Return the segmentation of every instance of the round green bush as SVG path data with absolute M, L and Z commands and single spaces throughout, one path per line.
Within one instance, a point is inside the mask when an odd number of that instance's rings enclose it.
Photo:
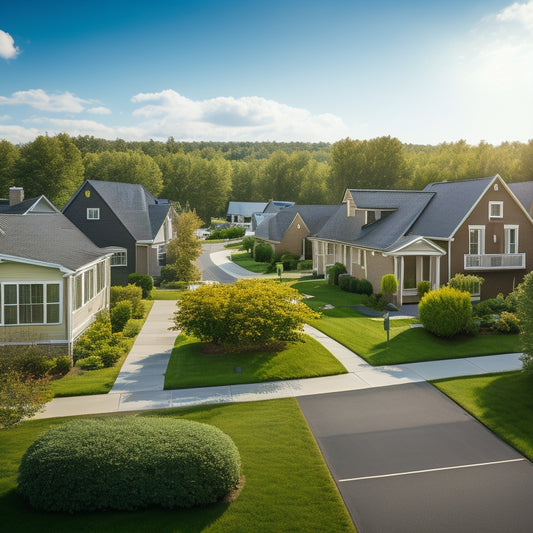
M 355 292 L 359 294 L 365 294 L 369 296 L 373 293 L 373 287 L 371 283 L 371 282 L 366 279 L 358 279 L 355 288 Z
M 469 293 L 449 287 L 441 287 L 443 288 L 426 293 L 420 301 L 419 306 L 419 317 L 421 322 L 426 329 L 437 336 L 446 337 L 451 337 L 467 331 L 472 323 L 472 305 Z
M 254 252 L 254 257 L 256 262 L 261 262 L 270 263 L 273 259 L 274 253 L 270 245 L 265 243 L 261 243 L 256 245 Z
M 76 365 L 85 370 L 96 370 L 100 369 L 104 367 L 104 363 L 99 355 L 93 355 L 77 360 Z
M 126 324 L 132 317 L 132 305 L 131 301 L 125 300 L 117 303 L 110 312 L 112 331 L 114 333 L 123 331 Z
M 230 437 L 216 427 L 182 419 L 131 417 L 75 420 L 51 428 L 37 439 L 27 450 L 20 464 L 18 482 L 20 492 L 30 505 L 38 510 L 70 513 L 107 510 L 132 510 L 157 506 L 169 509 L 211 504 L 220 500 L 235 488 L 239 480 L 241 463 L 239 452 Z

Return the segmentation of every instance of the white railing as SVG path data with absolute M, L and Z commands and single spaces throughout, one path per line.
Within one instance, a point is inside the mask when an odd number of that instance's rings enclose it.
M 464 266 L 465 270 L 483 270 L 516 269 L 525 268 L 526 260 L 526 253 L 518 253 L 514 254 L 464 254 Z

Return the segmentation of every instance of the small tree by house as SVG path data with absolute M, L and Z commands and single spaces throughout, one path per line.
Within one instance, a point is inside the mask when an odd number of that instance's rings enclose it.
M 397 293 L 398 285 L 397 277 L 393 274 L 387 274 L 382 277 L 381 282 L 381 290 L 387 303 L 391 303 L 393 294 Z
M 194 210 L 184 212 L 177 217 L 176 228 L 176 237 L 170 241 L 167 247 L 167 264 L 175 267 L 177 279 L 180 281 L 192 282 L 200 279 L 200 273 L 194 262 L 201 254 L 202 248 L 200 240 L 196 237 L 196 230 L 202 227 L 203 223 Z
M 211 342 L 231 348 L 236 346 L 248 349 L 264 347 L 274 341 L 291 341 L 297 339 L 304 323 L 320 316 L 301 301 L 303 297 L 299 292 L 285 284 L 270 280 L 241 280 L 233 284 L 203 286 L 185 296 L 180 302 L 180 309 L 174 314 L 175 328 L 196 337 L 205 342 Z

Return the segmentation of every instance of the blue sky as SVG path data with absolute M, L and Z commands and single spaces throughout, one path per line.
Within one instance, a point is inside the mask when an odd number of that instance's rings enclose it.
M 4 5 L 0 22 L 0 137 L 16 143 L 28 142 L 43 132 L 138 140 L 174 138 L 178 140 L 222 140 L 335 141 L 345 137 L 364 139 L 388 134 L 405 142 L 428 144 L 465 139 L 474 145 L 483 139 L 491 143 L 533 139 L 533 0 L 514 3 L 508 0 L 386 1 L 329 0 L 241 1 L 84 1 L 28 1 Z

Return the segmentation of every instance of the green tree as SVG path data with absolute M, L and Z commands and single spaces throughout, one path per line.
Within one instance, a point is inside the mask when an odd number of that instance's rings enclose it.
M 43 194 L 60 208 L 64 206 L 84 180 L 84 169 L 81 154 L 68 135 L 60 134 L 54 137 L 40 136 L 20 149 L 20 158 L 16 161 L 14 174 L 16 183 L 24 187 L 26 197 L 34 197 Z
M 202 248 L 200 240 L 196 237 L 196 230 L 202 227 L 202 221 L 197 215 L 195 211 L 188 211 L 178 215 L 175 227 L 176 237 L 170 241 L 167 247 L 167 265 L 171 265 L 175 266 L 178 280 L 188 282 L 197 281 L 200 277 L 199 271 L 194 262 L 201 254 Z
M 327 181 L 329 170 L 329 164 L 311 159 L 300 172 L 301 180 L 299 188 L 299 193 L 297 199 L 297 203 L 301 205 L 324 204 L 328 202 Z
M 525 276 L 523 281 L 517 289 L 517 314 L 520 320 L 521 334 L 521 339 L 523 354 L 521 358 L 524 370 L 529 373 L 533 373 L 533 271 Z
M 15 146 L 6 140 L 2 140 L 0 143 L 0 197 L 7 197 L 9 188 L 10 187 L 17 184 L 14 183 L 14 173 L 16 161 L 19 157 L 19 149 Z
M 162 189 L 163 183 L 161 170 L 152 157 L 140 151 L 128 150 L 124 152 L 114 152 L 108 151 L 97 153 L 87 153 L 83 159 L 83 163 L 85 167 L 85 175 L 86 179 L 142 184 L 150 192 L 155 196 L 158 196 Z

